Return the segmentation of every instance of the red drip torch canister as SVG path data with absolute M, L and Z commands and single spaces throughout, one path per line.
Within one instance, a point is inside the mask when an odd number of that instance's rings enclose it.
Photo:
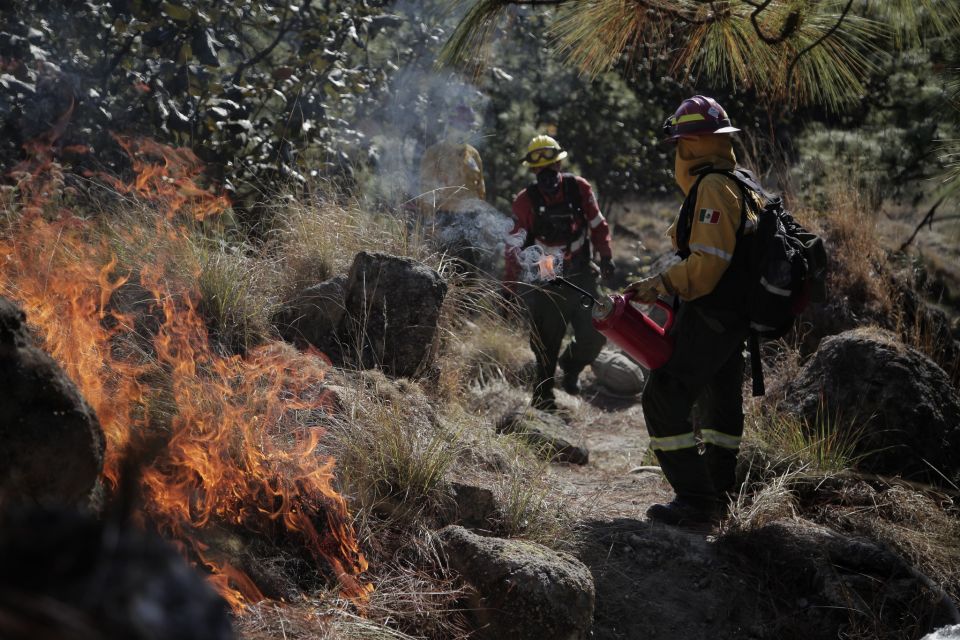
M 666 323 L 661 326 L 629 302 L 629 298 L 621 295 L 612 295 L 593 306 L 592 317 L 593 326 L 602 334 L 646 368 L 652 370 L 662 366 L 670 359 L 673 349 L 673 338 L 667 334 L 675 320 L 672 306 L 658 299 L 654 304 L 666 312 Z

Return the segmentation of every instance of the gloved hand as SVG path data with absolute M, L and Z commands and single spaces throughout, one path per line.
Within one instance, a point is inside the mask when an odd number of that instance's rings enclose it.
M 604 279 L 608 281 L 612 280 L 616 271 L 616 266 L 612 258 L 613 257 L 603 257 L 600 264 L 601 274 Z
M 654 275 L 630 284 L 624 291 L 624 295 L 632 293 L 632 299 L 644 303 L 651 303 L 656 301 L 659 295 L 669 295 L 670 291 L 666 283 L 665 278 L 661 275 Z

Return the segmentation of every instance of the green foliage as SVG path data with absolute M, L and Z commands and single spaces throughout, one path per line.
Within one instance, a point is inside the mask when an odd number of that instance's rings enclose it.
M 219 178 L 253 184 L 280 179 L 302 181 L 309 171 L 346 172 L 350 169 L 345 149 L 363 138 L 349 122 L 386 76 L 384 70 L 366 65 L 366 49 L 391 20 L 370 0 L 337 0 L 289 2 L 246 0 L 225 3 L 214 0 L 179 0 L 164 2 L 144 0 L 72 2 L 45 0 L 33 3 L 13 3 L 4 12 L 0 37 L 1 83 L 5 86 L 0 102 L 6 158 L 15 157 L 23 143 L 40 135 L 55 139 L 62 132 L 62 145 L 88 144 L 93 152 L 84 162 L 96 165 L 122 157 L 104 132 L 142 133 L 173 144 L 186 145 L 219 170 Z M 311 166 L 303 166 L 297 151 L 311 147 Z
M 887 199 L 906 200 L 915 205 L 923 198 L 940 189 L 939 181 L 930 180 L 943 174 L 950 162 L 949 149 L 944 147 L 946 141 L 956 139 L 960 133 L 960 113 L 956 109 L 948 78 L 937 70 L 960 67 L 960 60 L 952 38 L 930 38 L 923 48 L 913 48 L 897 56 L 878 58 L 879 71 L 867 79 L 867 89 L 858 106 L 841 118 L 819 118 L 822 122 L 810 127 L 797 144 L 800 151 L 793 173 L 798 177 L 796 187 L 805 193 L 829 189 L 829 183 L 844 180 L 857 185 L 875 207 Z

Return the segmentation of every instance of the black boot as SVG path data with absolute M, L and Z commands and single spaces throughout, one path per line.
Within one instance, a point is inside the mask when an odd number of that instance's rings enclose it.
M 717 503 L 710 501 L 691 500 L 677 496 L 670 503 L 653 505 L 647 509 L 646 514 L 648 519 L 674 526 L 695 526 L 714 525 L 719 523 L 721 514 Z
M 581 386 L 579 380 L 580 371 L 574 370 L 564 370 L 564 373 L 561 385 L 564 391 L 569 394 L 575 396 L 581 394 Z
M 532 395 L 531 406 L 536 409 L 547 412 L 556 412 L 558 408 L 555 401 L 553 386 L 553 379 L 551 378 L 541 382 L 535 386 Z

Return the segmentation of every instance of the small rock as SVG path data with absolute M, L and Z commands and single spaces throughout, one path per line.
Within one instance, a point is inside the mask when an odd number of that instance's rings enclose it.
M 499 420 L 496 427 L 497 433 L 516 435 L 538 450 L 546 458 L 552 461 L 583 465 L 589 463 L 589 452 L 586 448 L 572 444 L 568 438 L 573 436 L 572 430 L 558 417 L 539 411 L 529 409 L 524 412 L 509 413 Z

